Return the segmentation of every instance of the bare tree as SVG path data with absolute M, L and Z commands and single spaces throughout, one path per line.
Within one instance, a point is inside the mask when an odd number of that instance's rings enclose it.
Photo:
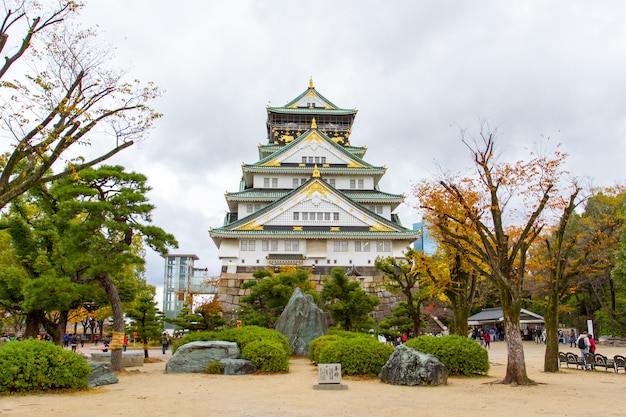
M 463 142 L 470 150 L 476 174 L 470 177 L 448 177 L 433 181 L 425 181 L 414 190 L 428 221 L 438 229 L 445 243 L 459 250 L 480 274 L 487 277 L 499 289 L 505 327 L 507 347 L 507 364 L 506 375 L 501 382 L 514 385 L 525 385 L 533 382 L 527 376 L 520 326 L 520 320 L 527 255 L 530 246 L 539 235 L 546 221 L 543 213 L 546 208 L 563 204 L 558 188 L 562 173 L 559 169 L 566 155 L 557 151 L 547 156 L 534 155 L 530 160 L 513 163 L 498 162 L 496 151 L 496 134 L 483 126 L 479 138 L 470 143 L 463 136 Z
M 0 159 L 0 208 L 34 186 L 67 176 L 102 162 L 131 145 L 145 134 L 159 114 L 146 104 L 160 94 L 153 84 L 143 84 L 138 81 L 125 82 L 123 72 L 108 69 L 112 51 L 97 45 L 94 31 L 72 25 L 71 19 L 76 16 L 82 4 L 74 1 L 60 0 L 52 7 L 46 8 L 35 2 L 3 0 L 4 16 L 0 24 L 0 53 L 5 57 L 0 69 L 0 133 L 3 138 Z M 80 145 L 92 145 L 98 155 L 88 160 L 74 151 Z

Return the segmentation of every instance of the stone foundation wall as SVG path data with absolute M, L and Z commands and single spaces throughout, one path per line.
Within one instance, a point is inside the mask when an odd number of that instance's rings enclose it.
M 378 322 L 390 315 L 393 310 L 404 297 L 390 293 L 383 286 L 384 275 L 372 268 L 359 268 L 359 272 L 365 275 L 357 276 L 349 276 L 353 280 L 359 282 L 368 294 L 377 296 L 382 302 L 371 315 L 377 323 Z M 250 271 L 242 272 L 240 271 L 236 273 L 230 273 L 222 272 L 218 289 L 218 298 L 224 308 L 227 315 L 231 315 L 239 309 L 239 305 L 242 297 L 250 293 L 249 289 L 245 290 L 241 288 L 242 284 L 247 281 L 255 279 L 252 275 L 254 271 Z M 322 281 L 324 277 L 330 274 L 331 267 L 320 267 L 313 271 L 309 278 L 316 285 L 316 291 L 320 292 L 323 286 Z M 364 274 L 369 272 L 369 276 Z

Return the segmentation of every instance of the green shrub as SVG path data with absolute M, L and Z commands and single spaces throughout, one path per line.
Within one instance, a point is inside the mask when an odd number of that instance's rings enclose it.
M 369 337 L 349 337 L 323 343 L 319 355 L 319 359 L 318 363 L 340 363 L 341 367 L 342 375 L 366 375 L 375 376 L 379 374 L 382 368 L 394 351 L 393 347 L 389 345 L 381 343 L 376 339 Z
M 274 372 L 289 371 L 289 355 L 280 344 L 274 341 L 256 340 L 247 343 L 241 352 L 241 358 L 251 361 L 259 371 L 267 373 Z
M 217 361 L 211 361 L 207 366 L 205 372 L 208 374 L 222 374 L 224 370 L 224 366 L 221 362 Z
M 88 384 L 87 378 L 91 371 L 87 361 L 75 352 L 66 351 L 61 347 L 47 341 L 41 341 L 34 339 L 29 339 L 24 341 L 14 341 L 3 344 L 0 348 L 0 393 L 36 391 L 41 391 L 59 389 L 86 389 Z
M 309 359 L 312 363 L 317 364 L 319 363 L 319 356 L 321 351 L 328 343 L 336 341 L 340 339 L 340 336 L 335 334 L 330 334 L 328 335 L 320 336 L 311 341 L 308 348 L 309 355 Z
M 173 353 L 181 346 L 194 341 L 213 341 L 217 340 L 233 342 L 237 343 L 241 351 L 241 358 L 250 360 L 261 372 L 273 372 L 288 371 L 288 364 L 290 355 L 290 351 L 288 339 L 278 331 L 262 327 L 254 326 L 246 326 L 239 328 L 234 328 L 212 331 L 191 333 L 186 335 L 173 346 Z M 249 345 L 261 341 L 266 343 L 272 345 L 272 348 L 262 349 L 258 352 L 252 353 L 248 353 L 252 357 L 256 357 L 256 359 L 244 357 L 244 353 Z M 267 357 L 268 352 L 276 352 L 277 357 L 273 360 Z
M 455 335 L 443 336 L 445 337 L 427 336 L 422 336 L 411 339 L 404 344 L 420 352 L 431 354 L 438 358 L 448 369 L 450 375 L 467 375 L 486 374 L 489 369 L 488 352 L 475 341 L 469 338 Z

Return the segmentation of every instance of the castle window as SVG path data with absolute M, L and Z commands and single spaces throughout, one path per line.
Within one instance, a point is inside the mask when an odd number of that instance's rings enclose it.
M 389 241 L 378 241 L 377 243 L 376 241 L 377 248 L 377 252 L 391 252 L 391 242 Z
M 254 251 L 255 249 L 255 241 L 253 240 L 242 240 L 241 239 L 240 244 L 241 251 Z
M 293 212 L 293 220 L 295 221 L 299 221 L 299 212 Z
M 299 186 L 299 182 L 298 178 L 293 178 L 292 180 L 292 184 L 293 188 L 297 188 Z
M 333 215 L 333 219 L 334 221 L 338 221 L 339 219 L 339 214 L 338 212 L 334 212 Z
M 285 251 L 288 252 L 294 252 L 299 250 L 299 241 L 295 240 L 286 240 L 284 244 L 285 246 Z
M 266 252 L 269 251 L 277 251 L 278 249 L 278 242 L 275 240 L 262 240 L 262 251 Z
M 348 250 L 348 242 L 346 241 L 335 241 L 334 243 L 333 241 L 334 247 L 334 252 L 347 252 Z
M 351 189 L 355 189 L 356 187 L 356 180 L 354 179 L 350 179 L 350 187 Z
M 355 241 L 355 252 L 369 252 L 370 250 L 370 242 L 368 241 Z
M 358 187 L 359 189 L 363 189 L 364 187 L 364 181 L 363 179 L 359 179 L 358 182 Z

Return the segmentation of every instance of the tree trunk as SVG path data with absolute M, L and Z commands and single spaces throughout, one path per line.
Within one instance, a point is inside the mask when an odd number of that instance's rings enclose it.
M 411 291 L 412 288 L 403 288 L 403 291 L 406 297 L 407 301 L 407 307 L 409 315 L 413 323 L 413 333 L 414 337 L 420 336 L 420 326 L 421 322 L 420 317 L 420 303 L 416 306 L 414 303 L 413 297 Z
M 554 291 L 550 291 L 548 295 L 548 303 L 544 318 L 547 338 L 547 342 L 544 360 L 544 372 L 558 372 L 559 368 L 558 351 L 559 353 L 558 336 L 558 311 L 559 303 L 558 296 Z
M 511 296 L 501 291 L 502 306 L 506 341 L 507 345 L 507 365 L 506 374 L 501 383 L 506 384 L 511 384 L 512 386 L 527 385 L 534 383 L 527 376 L 521 331 L 519 322 L 521 306 L 518 302 L 513 302 Z
M 468 323 L 469 314 L 470 310 L 469 306 L 463 305 L 454 305 L 453 315 L 454 321 L 452 325 L 451 334 L 467 337 L 469 328 Z
M 107 295 L 112 308 L 113 318 L 113 337 L 109 346 L 111 350 L 111 363 L 113 371 L 122 371 L 122 350 L 124 329 L 124 318 L 121 301 L 117 290 L 112 280 L 106 272 L 103 272 L 98 275 L 98 279 L 101 283 Z
M 24 339 L 31 338 L 38 338 L 39 332 L 41 325 L 42 311 L 38 310 L 34 310 L 27 313 L 25 323 L 26 323 L 24 333 Z

